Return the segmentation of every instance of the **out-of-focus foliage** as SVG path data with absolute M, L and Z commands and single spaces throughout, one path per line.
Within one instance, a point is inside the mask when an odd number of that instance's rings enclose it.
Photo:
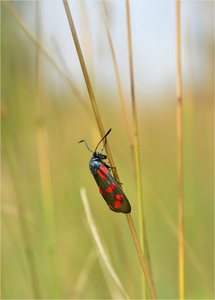
M 124 215 L 114 213 L 109 210 L 98 192 L 96 185 L 88 169 L 88 163 L 91 153 L 77 142 L 84 137 L 92 149 L 100 139 L 80 70 L 72 73 L 72 82 L 78 89 L 85 101 L 74 95 L 69 84 L 22 30 L 7 9 L 2 5 L 1 12 L 2 34 L 1 38 L 2 88 L 1 120 L 2 130 L 2 211 L 2 299 L 56 298 L 60 299 L 85 298 L 103 299 L 112 297 L 108 283 L 111 279 L 104 275 L 98 260 L 95 247 L 89 230 L 80 197 L 80 186 L 86 188 L 97 227 L 115 270 L 126 288 L 128 295 L 132 298 L 141 298 L 141 271 L 138 260 Z M 213 88 L 212 22 L 207 29 L 202 22 L 207 18 L 212 19 L 209 4 L 205 0 L 205 6 L 196 16 L 192 15 L 185 24 L 192 26 L 198 23 L 199 35 L 187 36 L 187 44 L 183 53 L 184 63 L 183 86 L 184 180 L 185 238 L 187 243 L 185 268 L 186 272 L 186 298 L 213 298 L 213 267 L 214 263 L 213 228 Z M 178 294 L 177 261 L 178 246 L 176 233 L 177 223 L 176 105 L 175 88 L 175 81 L 172 79 L 165 82 L 163 88 L 144 91 L 144 85 L 138 89 L 137 95 L 144 197 L 144 212 L 154 278 L 159 298 L 176 299 Z M 124 189 L 131 202 L 134 221 L 137 226 L 137 210 L 134 171 L 133 163 L 116 87 L 97 80 L 103 75 L 91 70 L 97 100 L 106 129 L 112 128 L 112 134 L 108 137 Z M 35 35 L 35 2 L 16 1 L 9 3 L 26 23 L 31 24 L 30 29 Z M 130 97 L 128 85 L 126 94 L 128 109 L 130 109 Z M 83 33 L 82 40 L 89 30 L 83 26 L 78 29 Z M 86 280 L 80 290 L 81 275 L 86 274 Z M 52 3 L 48 2 L 45 9 L 51 13 Z M 94 55 L 92 60 L 87 62 L 92 68 L 96 59 Z M 77 57 L 74 53 L 70 60 L 77 64 Z M 98 47 L 99 43 L 92 40 L 92 49 Z M 41 32 L 45 29 L 42 25 L 47 23 L 40 19 Z M 182 3 L 185 16 L 187 11 L 186 2 Z M 109 53 L 108 45 L 101 41 L 101 45 L 107 47 L 105 51 Z M 182 16 L 182 33 L 186 33 Z M 72 44 L 72 38 L 68 34 L 68 45 Z M 113 14 L 115 6 L 111 1 L 111 10 Z M 156 9 L 156 3 L 147 3 Z M 98 38 L 106 40 L 105 33 Z M 59 57 L 58 63 L 64 67 L 62 61 Z M 194 72 L 188 66 L 192 64 Z M 142 60 L 138 55 L 135 60 Z M 134 35 L 142 32 L 136 30 Z M 85 47 L 84 52 L 89 54 Z M 64 10 L 60 4 L 59 9 Z

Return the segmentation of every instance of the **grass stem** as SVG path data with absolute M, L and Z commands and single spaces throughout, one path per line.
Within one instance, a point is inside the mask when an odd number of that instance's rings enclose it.
M 149 184 L 148 186 L 149 192 L 151 195 L 150 199 L 154 202 L 154 209 L 157 210 L 167 225 L 172 234 L 173 234 L 174 238 L 178 239 L 178 228 L 177 224 L 169 212 L 166 206 L 162 200 L 155 191 Z M 195 253 L 191 245 L 188 240 L 184 239 L 185 248 L 188 261 L 189 261 L 194 268 L 195 270 L 201 278 L 204 283 L 205 287 L 208 291 L 208 293 L 212 294 L 213 293 L 210 286 L 207 272 L 205 271 L 201 263 Z
M 105 131 L 102 122 L 101 118 L 96 101 L 93 89 L 90 80 L 85 62 L 81 49 L 80 44 L 78 38 L 73 20 L 67 0 L 63 0 L 63 2 L 65 10 L 69 24 L 73 39 L 76 49 L 81 67 L 82 71 L 85 81 L 89 96 L 93 110 L 93 111 L 96 121 L 101 137 L 105 135 Z M 105 149 L 107 153 L 111 167 L 113 168 L 113 173 L 115 178 L 120 182 L 119 177 L 115 168 L 115 167 L 112 155 L 109 147 L 108 143 L 109 142 L 105 143 Z
M 133 221 L 130 214 L 126 214 L 126 216 L 129 226 L 132 236 L 136 249 L 138 256 L 140 260 L 141 265 L 149 290 L 150 294 L 152 299 L 157 299 L 155 288 L 154 286 L 152 277 L 148 267 L 146 263 L 143 254 L 142 256 L 142 251 L 140 243 L 138 238 L 137 235 Z
M 129 56 L 130 78 L 131 91 L 132 107 L 133 118 L 134 138 L 134 159 L 135 163 L 136 183 L 137 192 L 138 206 L 139 231 L 140 235 L 140 241 L 143 252 L 146 256 L 150 270 L 152 275 L 150 256 L 148 244 L 148 240 L 146 234 L 146 229 L 143 208 L 143 195 L 142 178 L 141 165 L 140 150 L 139 139 L 138 124 L 138 120 L 136 102 L 134 82 L 133 59 L 132 41 L 131 26 L 130 11 L 129 0 L 126 3 L 127 30 L 128 34 L 128 44 Z M 144 282 L 143 284 L 143 294 L 146 298 L 146 291 L 144 287 Z
M 177 80 L 176 78 L 177 84 L 177 146 L 178 152 L 177 150 L 178 173 L 178 261 L 179 283 L 179 299 L 183 300 L 185 295 L 185 272 L 184 267 L 185 260 L 184 239 L 183 218 L 184 220 L 183 207 L 183 145 L 182 122 L 182 83 L 181 60 L 181 40 L 180 17 L 180 0 L 176 0 L 176 45 L 177 67 Z
M 110 47 L 113 63 L 116 79 L 118 89 L 119 97 L 123 115 L 124 117 L 126 128 L 129 140 L 132 153 L 133 155 L 133 141 L 131 125 L 129 121 L 129 116 L 126 105 L 125 101 L 125 97 L 123 92 L 122 81 L 121 81 L 119 69 L 115 52 L 111 35 L 109 28 L 108 21 L 108 16 L 107 5 L 105 1 L 102 1 L 104 16 L 104 21 L 106 32 L 108 38 L 108 42 Z
M 137 194 L 138 203 L 139 223 L 140 239 L 143 252 L 144 250 L 144 239 L 145 241 L 144 232 L 144 228 L 143 207 L 142 186 L 141 173 L 141 164 L 140 160 L 139 143 L 138 126 L 138 122 L 136 104 L 135 93 L 134 84 L 133 63 L 132 39 L 131 34 L 130 10 L 129 5 L 129 1 L 126 1 L 126 10 L 127 22 L 128 42 L 129 56 L 130 78 L 131 89 L 132 109 L 133 116 L 134 138 L 134 145 L 135 167 L 136 174 Z
M 92 106 L 95 117 L 101 136 L 104 136 L 105 132 L 103 127 L 101 117 L 97 105 L 95 97 L 90 80 L 84 59 L 78 38 L 73 20 L 67 0 L 63 0 L 65 10 L 71 31 L 73 39 L 75 45 L 79 60 L 82 70 Z M 150 274 L 146 264 L 144 262 L 144 258 L 141 249 L 137 234 L 133 224 L 131 214 L 127 215 L 126 216 L 129 226 L 132 233 L 132 237 L 134 241 L 139 259 L 145 276 L 147 278 L 147 282 L 152 299 L 156 299 L 154 286 L 150 276 L 147 274 Z M 110 148 L 106 142 L 106 150 L 107 154 L 111 167 L 115 166 L 114 163 Z M 114 168 L 113 173 L 114 177 L 120 182 L 120 180 L 116 168 Z

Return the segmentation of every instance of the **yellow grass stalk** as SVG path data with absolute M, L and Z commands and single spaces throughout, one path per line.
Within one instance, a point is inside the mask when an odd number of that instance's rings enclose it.
M 103 8 L 104 14 L 104 21 L 106 32 L 108 39 L 109 44 L 111 52 L 113 63 L 116 79 L 118 89 L 119 97 L 123 115 L 124 117 L 126 128 L 131 148 L 132 153 L 133 155 L 133 141 L 131 125 L 129 121 L 129 116 L 126 105 L 125 98 L 123 91 L 122 83 L 121 81 L 119 69 L 115 52 L 111 35 L 109 28 L 108 21 L 108 15 L 107 6 L 105 1 L 102 1 Z
M 184 220 L 183 211 L 183 145 L 182 122 L 182 83 L 181 60 L 181 40 L 180 17 L 180 0 L 176 0 L 176 46 L 177 68 L 177 101 L 177 149 L 178 177 L 178 264 L 179 286 L 179 299 L 183 300 L 185 295 L 185 272 L 184 268 L 185 260 L 184 239 L 183 218 Z
M 167 225 L 175 238 L 178 239 L 178 228 L 177 223 L 172 217 L 168 211 L 167 207 L 165 205 L 156 192 L 148 185 L 149 192 L 151 195 L 150 199 L 154 202 L 154 208 L 157 209 L 160 214 L 163 218 L 164 221 Z M 210 286 L 208 282 L 207 274 L 204 269 L 196 255 L 193 249 L 189 243 L 185 238 L 184 241 L 186 252 L 187 258 L 195 269 L 197 273 L 198 273 L 205 285 L 205 288 L 207 288 L 208 292 L 212 294 L 213 293 Z
M 90 210 L 89 203 L 87 196 L 86 191 L 84 188 L 80 188 L 80 193 L 85 212 L 88 224 L 92 234 L 94 240 L 96 245 L 96 247 L 100 256 L 99 256 L 102 260 L 113 280 L 117 286 L 123 294 L 126 299 L 129 299 L 127 293 L 113 267 L 107 254 L 106 253 L 101 241 L 100 237 L 96 228 L 96 226 L 94 222 L 93 217 Z
M 95 117 L 101 136 L 104 136 L 105 132 L 103 127 L 101 117 L 97 105 L 95 97 L 90 80 L 84 59 L 78 38 L 73 20 L 67 0 L 63 0 L 63 2 L 68 21 L 76 49 L 83 74 L 89 95 Z M 136 249 L 138 248 L 137 253 L 148 285 L 151 297 L 151 298 L 156 299 L 156 295 L 154 286 L 150 276 L 147 274 L 150 274 L 145 262 L 141 249 L 137 235 L 133 224 L 131 214 L 126 215 L 127 220 L 130 228 L 135 245 Z M 108 143 L 106 143 L 105 147 L 107 154 L 111 167 L 115 167 L 112 155 Z M 113 173 L 114 177 L 120 182 L 118 174 L 116 168 L 114 168 Z
M 96 101 L 93 89 L 90 80 L 86 66 L 83 55 L 81 50 L 80 45 L 78 38 L 73 20 L 68 3 L 68 2 L 63 0 L 63 2 L 67 17 L 72 35 L 76 49 L 80 63 L 82 71 L 85 81 L 89 96 L 97 124 L 101 136 L 105 136 L 105 133 L 101 118 Z M 113 167 L 113 173 L 116 179 L 120 182 L 119 177 L 115 168 L 113 159 L 108 143 L 105 143 L 105 149 L 107 153 L 111 167 Z
M 141 265 L 145 278 L 149 291 L 149 293 L 152 299 L 157 299 L 156 292 L 153 280 L 152 275 L 148 266 L 147 265 L 143 255 L 142 252 L 141 246 L 138 238 L 134 224 L 132 218 L 130 214 L 126 214 L 126 216 L 128 223 L 130 229 L 138 255 Z
M 134 138 L 134 147 L 135 165 L 136 179 L 137 191 L 139 222 L 139 227 L 140 239 L 143 252 L 144 250 L 144 244 L 145 238 L 144 234 L 145 234 L 143 211 L 143 201 L 142 188 L 141 167 L 140 155 L 139 144 L 138 123 L 136 104 L 134 85 L 133 63 L 132 41 L 131 33 L 130 14 L 129 1 L 126 1 L 126 8 L 127 22 L 128 42 L 129 56 L 130 78 L 131 89 L 132 109 L 133 116 Z
M 143 201 L 142 174 L 141 170 L 140 147 L 139 142 L 138 121 L 136 103 L 135 92 L 134 81 L 133 60 L 132 41 L 131 28 L 130 11 L 129 0 L 126 3 L 127 30 L 128 34 L 128 42 L 129 56 L 130 78 L 131 91 L 132 107 L 133 118 L 134 136 L 134 159 L 135 163 L 136 183 L 137 192 L 138 208 L 139 230 L 141 245 L 143 253 L 147 256 L 148 263 L 151 275 L 152 274 L 149 251 L 144 218 L 143 207 Z M 143 285 L 143 295 L 145 298 L 146 291 Z M 143 284 L 144 286 L 144 281 Z

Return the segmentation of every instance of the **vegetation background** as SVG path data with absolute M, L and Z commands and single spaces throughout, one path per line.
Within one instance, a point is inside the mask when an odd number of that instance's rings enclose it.
M 100 138 L 92 111 L 63 6 L 61 1 L 1 1 L 1 73 L 2 99 L 1 108 L 2 156 L 1 165 L 2 179 L 1 232 L 2 284 L 1 299 L 60 299 L 85 298 L 102 299 L 122 297 L 120 292 L 107 271 L 100 263 L 93 239 L 87 223 L 80 195 L 80 188 L 85 186 L 97 229 L 114 268 L 130 298 L 142 298 L 141 271 L 138 260 L 124 215 L 111 212 L 102 199 L 88 168 L 91 153 L 77 142 L 84 137 L 93 150 Z M 134 56 L 135 88 L 137 101 L 145 220 L 154 279 L 159 299 L 178 299 L 178 284 L 177 197 L 176 91 L 175 22 L 175 1 L 146 1 L 131 1 L 131 14 Z M 184 212 L 186 249 L 185 266 L 185 295 L 187 299 L 214 299 L 214 252 L 213 153 L 214 41 L 213 1 L 182 1 L 181 12 L 182 36 L 183 123 L 184 195 Z M 132 206 L 132 216 L 138 229 L 137 197 L 133 162 L 124 117 L 120 105 L 113 64 L 103 21 L 102 1 L 76 1 L 69 2 L 106 131 L 113 128 L 108 138 L 123 186 Z M 128 52 L 124 1 L 106 1 L 109 9 L 109 27 L 112 35 L 131 124 L 131 105 Z M 27 29 L 37 40 L 25 33 Z M 49 53 L 44 53 L 44 46 Z

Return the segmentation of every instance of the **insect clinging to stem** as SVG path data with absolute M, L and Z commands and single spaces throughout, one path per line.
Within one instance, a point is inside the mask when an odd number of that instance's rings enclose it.
M 102 196 L 111 210 L 118 213 L 118 212 L 125 213 L 130 213 L 131 207 L 128 199 L 124 193 L 119 183 L 113 176 L 110 171 L 111 167 L 103 161 L 108 157 L 102 153 L 103 149 L 99 152 L 97 151 L 98 147 L 103 140 L 105 140 L 104 144 L 105 144 L 107 135 L 110 133 L 111 129 L 108 130 L 108 131 L 98 143 L 94 151 L 89 148 L 87 142 L 84 140 L 79 141 L 79 143 L 84 142 L 88 150 L 93 153 L 93 154 L 89 162 L 89 167 L 92 174 L 98 186 L 100 192 Z

